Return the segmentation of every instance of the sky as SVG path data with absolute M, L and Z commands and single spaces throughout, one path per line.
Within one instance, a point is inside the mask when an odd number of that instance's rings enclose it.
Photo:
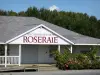
M 56 9 L 60 11 L 62 10 L 65 11 L 79 12 L 86 13 L 91 16 L 92 14 L 92 16 L 96 16 L 98 20 L 99 18 L 100 20 L 100 0 L 0 0 L 0 9 L 7 10 L 12 10 L 17 12 L 22 11 L 28 10 L 26 9 L 31 6 L 36 6 L 38 8 L 42 8 L 42 7 L 52 10 Z

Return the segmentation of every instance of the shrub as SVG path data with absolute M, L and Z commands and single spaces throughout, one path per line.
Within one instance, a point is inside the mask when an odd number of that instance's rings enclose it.
M 64 69 L 62 70 L 68 69 L 72 69 L 70 70 L 75 69 L 75 70 L 82 69 L 100 69 L 100 61 L 98 59 L 100 58 L 97 59 L 96 53 L 97 53 L 98 48 L 93 48 L 91 51 L 85 54 L 80 53 L 78 54 L 71 54 L 69 50 L 67 49 L 63 52 L 65 53 L 59 53 L 58 50 L 54 52 L 53 51 L 54 58 L 56 61 L 56 66 L 60 69 Z
M 86 53 L 86 55 L 91 61 L 91 62 L 95 60 L 96 60 L 96 56 L 98 52 L 98 49 L 100 48 L 96 47 L 92 47 L 91 51 Z
M 65 69 L 66 67 L 65 68 L 65 63 L 71 58 L 71 54 L 69 50 L 65 50 L 64 53 L 60 53 L 57 51 L 53 52 L 54 58 L 56 61 L 56 66 L 60 69 Z
M 100 61 L 93 61 L 91 67 L 93 69 L 100 69 Z
M 66 69 L 72 69 L 70 70 L 75 69 L 82 69 L 83 67 L 79 61 L 73 59 L 69 61 L 65 64 Z
M 100 61 L 100 56 L 96 56 L 96 60 Z
M 76 70 L 82 69 L 83 67 L 84 66 L 76 63 L 74 64 L 69 64 L 69 69 L 71 70 L 75 69 Z

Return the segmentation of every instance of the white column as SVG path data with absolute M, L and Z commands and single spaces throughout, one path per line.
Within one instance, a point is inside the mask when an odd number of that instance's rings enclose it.
M 19 67 L 21 64 L 21 43 L 19 46 Z
M 5 67 L 7 67 L 7 44 L 5 44 Z
M 70 48 L 71 54 L 72 52 L 72 44 Z
M 58 50 L 60 53 L 60 45 L 58 45 Z

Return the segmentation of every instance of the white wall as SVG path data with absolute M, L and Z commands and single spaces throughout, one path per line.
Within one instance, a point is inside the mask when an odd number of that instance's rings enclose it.
M 36 45 L 22 45 L 22 52 L 20 53 L 22 53 L 21 57 L 22 55 L 21 59 L 21 63 L 24 64 L 29 64 L 38 63 L 38 46 Z
M 55 62 L 54 57 L 50 57 L 50 50 L 53 51 L 57 50 L 58 49 L 58 45 L 49 45 L 48 48 L 49 46 L 48 52 L 49 50 L 49 55 L 48 60 L 49 58 L 48 62 L 51 63 L 55 63 L 56 61 Z
M 50 48 L 49 45 L 22 45 L 21 58 L 21 63 L 23 64 L 27 64 L 40 63 L 55 63 L 55 62 L 54 58 L 49 56 L 49 52 Z M 9 45 L 9 56 L 19 56 L 19 47 L 18 49 L 19 45 Z M 54 46 L 53 45 L 53 47 L 54 47 Z
M 50 51 L 48 50 L 57 50 L 58 49 L 58 45 L 22 45 L 22 50 L 21 54 L 22 52 L 21 56 L 22 55 L 21 59 L 22 63 L 21 61 L 22 64 L 26 64 L 41 63 L 55 63 L 55 62 L 54 58 L 49 56 L 50 55 Z M 73 46 L 73 51 L 71 52 L 76 53 L 80 53 L 82 51 L 86 51 L 90 50 L 91 46 Z M 19 54 L 18 45 L 10 45 L 9 48 L 10 49 L 9 54 L 11 56 L 18 56 Z M 63 53 L 64 51 L 64 49 L 69 48 L 70 50 L 70 46 L 66 45 L 62 45 L 60 46 L 61 48 L 60 52 Z M 99 50 L 98 55 L 100 55 L 100 51 Z
M 22 59 L 21 57 L 22 61 L 22 64 L 27 64 L 40 63 L 55 63 L 55 61 L 53 57 L 51 58 L 49 55 L 49 46 L 47 45 L 22 45 Z
M 41 63 L 54 63 L 55 62 L 53 57 L 50 57 L 50 50 L 49 52 L 50 48 L 48 45 L 39 45 L 38 50 L 38 62 Z

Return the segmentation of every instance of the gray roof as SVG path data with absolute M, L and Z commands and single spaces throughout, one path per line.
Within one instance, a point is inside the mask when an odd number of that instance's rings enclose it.
M 36 18 L 34 17 L 23 17 L 9 16 L 0 16 L 0 42 L 2 42 L 2 43 L 7 41 L 19 35 L 32 28 L 38 26 L 36 25 L 44 24 L 44 25 L 58 33 L 71 41 L 76 44 L 98 44 L 100 43 L 100 39 L 98 39 L 86 36 L 80 34 L 69 30 L 58 26 L 47 22 Z

